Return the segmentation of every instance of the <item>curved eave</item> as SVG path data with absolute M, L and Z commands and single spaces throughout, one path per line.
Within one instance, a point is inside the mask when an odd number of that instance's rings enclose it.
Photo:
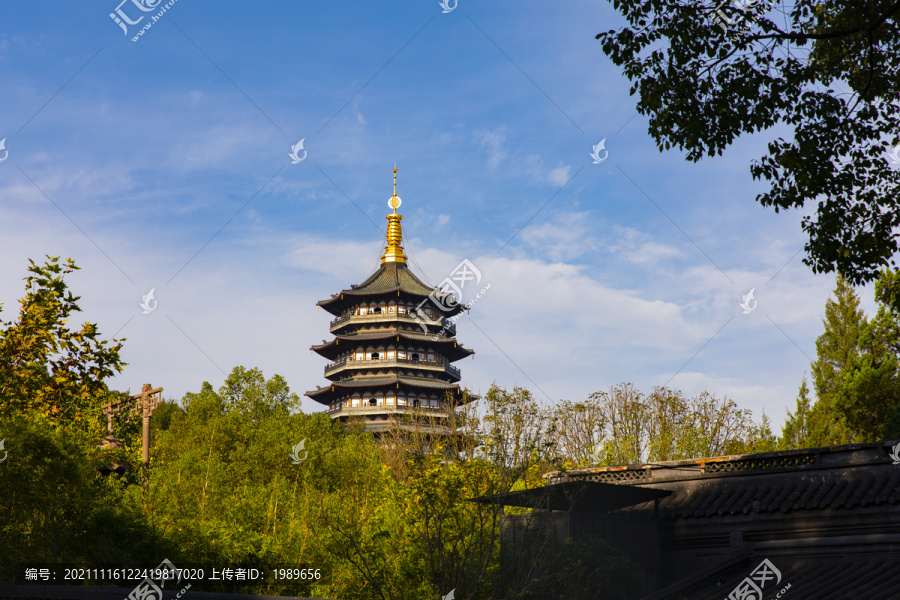
M 341 382 L 335 382 L 329 385 L 305 392 L 306 396 L 320 404 L 327 405 L 334 400 L 344 397 L 349 393 L 359 390 L 382 390 L 393 389 L 412 390 L 410 389 L 437 391 L 445 393 L 450 392 L 457 399 L 462 399 L 463 391 L 458 384 L 451 384 L 441 380 L 434 380 L 393 376 L 389 377 L 374 378 L 367 380 L 352 380 Z M 476 399 L 470 395 L 470 400 Z
M 329 299 L 320 301 L 316 304 L 336 316 L 340 316 L 346 308 L 357 303 L 362 299 L 378 299 L 401 298 L 412 299 L 420 301 L 435 293 L 437 289 L 426 285 L 420 280 L 404 265 L 400 263 L 388 263 L 383 265 L 371 276 L 362 283 L 358 285 L 334 295 Z M 443 312 L 445 317 L 453 316 L 464 310 L 468 309 L 467 305 L 457 304 L 450 309 Z M 436 295 L 439 299 L 446 298 L 453 298 L 452 294 L 438 291 Z
M 377 293 L 361 292 L 356 289 L 348 290 L 343 290 L 330 299 L 317 302 L 316 304 L 335 316 L 341 316 L 346 309 L 356 305 L 362 300 L 384 300 L 387 304 L 391 299 L 399 298 L 405 301 L 410 301 L 418 306 L 421 301 L 428 298 L 431 293 L 419 294 L 407 291 L 400 287 Z M 451 309 L 442 311 L 442 317 L 449 318 L 469 309 L 468 305 L 460 303 L 454 305 Z
M 456 342 L 455 338 L 440 337 L 436 340 L 432 340 L 432 335 L 424 334 L 409 335 L 408 333 L 392 333 L 378 336 L 338 336 L 334 339 L 323 344 L 311 346 L 311 350 L 330 360 L 335 359 L 341 350 L 341 343 L 348 344 L 354 344 L 358 343 L 369 345 L 392 340 L 396 343 L 398 337 L 408 342 L 415 342 L 428 344 L 440 350 L 449 361 L 453 362 L 472 355 L 476 352 L 462 346 Z

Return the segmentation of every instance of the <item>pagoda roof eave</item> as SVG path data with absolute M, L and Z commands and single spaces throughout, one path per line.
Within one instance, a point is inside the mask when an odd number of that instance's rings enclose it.
M 347 381 L 334 382 L 329 385 L 305 392 L 305 396 L 326 406 L 342 392 L 365 389 L 370 390 L 393 387 L 397 389 L 418 389 L 437 390 L 451 393 L 457 398 L 461 398 L 464 390 L 457 384 L 452 384 L 442 380 L 434 380 L 396 376 L 388 376 L 386 377 L 376 377 L 368 379 L 354 379 Z M 475 399 L 473 395 L 469 395 L 470 401 Z
M 316 304 L 338 317 L 347 305 L 354 301 L 368 297 L 386 297 L 396 295 L 425 299 L 434 294 L 439 300 L 451 300 L 454 296 L 447 292 L 442 292 L 439 288 L 428 286 L 416 277 L 408 267 L 401 263 L 390 262 L 382 265 L 376 272 L 360 284 L 344 290 L 328 299 L 321 300 Z M 468 308 L 464 304 L 446 302 L 453 307 L 444 312 L 446 317 L 452 316 Z
M 389 340 L 393 338 L 401 338 L 409 342 L 425 342 L 438 346 L 448 346 L 453 343 L 452 353 L 450 347 L 443 351 L 447 354 L 454 354 L 457 358 L 447 357 L 454 361 L 473 355 L 475 351 L 464 347 L 457 342 L 455 338 L 448 338 L 431 334 L 408 332 L 395 332 L 378 334 L 339 335 L 326 343 L 310 346 L 311 350 L 326 358 L 333 359 L 337 354 L 337 348 L 340 342 L 350 343 L 357 342 L 376 342 Z

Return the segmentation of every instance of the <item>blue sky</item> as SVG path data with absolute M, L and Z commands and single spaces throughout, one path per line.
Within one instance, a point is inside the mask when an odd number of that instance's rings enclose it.
M 458 324 L 458 339 L 477 353 L 458 364 L 470 389 L 523 385 L 545 401 L 578 400 L 623 381 L 647 391 L 664 384 L 693 395 L 705 390 L 769 415 L 779 427 L 812 358 L 834 276 L 815 276 L 802 263 L 801 211 L 776 214 L 753 201 L 763 187 L 750 179 L 749 166 L 777 131 L 739 139 L 724 156 L 692 164 L 675 150 L 660 154 L 635 110 L 627 81 L 603 54 L 594 35 L 622 24 L 608 2 L 531 3 L 462 1 L 446 14 L 436 2 L 219 2 L 179 0 L 135 42 L 130 39 L 159 9 L 143 13 L 129 0 L 120 9 L 133 20 L 147 15 L 125 35 L 109 16 L 119 5 L 115 1 L 0 4 L 0 134 L 10 155 L 0 165 L 0 298 L 7 321 L 15 315 L 28 260 L 48 254 L 73 257 L 83 269 L 68 279 L 84 309 L 78 320 L 97 322 L 105 337 L 125 337 L 125 370 L 110 385 L 134 391 L 148 381 L 175 399 L 209 381 L 217 388 L 235 365 L 261 367 L 267 376 L 280 373 L 298 394 L 322 384 L 325 361 L 308 349 L 328 336 L 329 316 L 314 303 L 365 278 L 378 264 L 395 162 L 406 243 L 424 280 L 437 284 L 464 258 L 476 265 L 490 289 Z M 287 153 L 303 137 L 307 159 L 293 165 Z M 593 165 L 591 148 L 605 137 L 608 159 Z M 159 305 L 148 315 L 138 305 L 152 287 Z M 759 305 L 746 315 L 739 303 L 752 287 Z M 860 290 L 867 312 L 874 311 L 869 288 Z M 304 410 L 320 409 L 304 398 Z

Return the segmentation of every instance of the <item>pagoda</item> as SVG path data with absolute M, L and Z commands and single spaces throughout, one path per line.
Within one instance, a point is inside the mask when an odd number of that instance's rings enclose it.
M 334 338 L 310 349 L 330 361 L 323 372 L 329 384 L 305 393 L 309 398 L 325 406 L 332 418 L 345 422 L 352 417 L 363 418 L 366 430 L 380 437 L 383 432 L 394 429 L 424 428 L 429 435 L 450 433 L 448 422 L 457 406 L 475 397 L 465 394 L 459 385 L 460 371 L 452 363 L 475 353 L 456 342 L 455 316 L 469 308 L 439 288 L 426 285 L 408 267 L 402 244 L 401 215 L 396 212 L 402 203 L 396 192 L 397 167 L 394 167 L 394 192 L 388 203 L 393 212 L 387 216 L 388 224 L 385 247 L 378 270 L 364 281 L 316 303 L 336 317 L 329 325 Z

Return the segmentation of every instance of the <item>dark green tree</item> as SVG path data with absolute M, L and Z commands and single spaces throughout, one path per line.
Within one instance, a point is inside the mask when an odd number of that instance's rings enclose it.
M 778 441 L 778 449 L 782 450 L 809 447 L 811 402 L 809 395 L 810 393 L 805 373 L 799 390 L 794 413 L 788 411 L 786 420 L 782 429 L 782 434 Z
M 850 283 L 838 275 L 833 297 L 826 302 L 824 324 L 825 331 L 816 340 L 817 356 L 811 367 L 817 400 L 809 414 L 809 434 L 805 444 L 813 447 L 848 443 L 859 439 L 847 425 L 845 416 L 837 409 L 836 402 L 845 377 L 861 353 L 860 338 L 867 325 L 867 320 L 860 306 L 860 300 Z
M 845 372 L 840 391 L 836 397 L 836 407 L 847 423 L 865 441 L 873 441 L 900 436 L 897 426 L 900 409 L 900 375 L 898 371 L 898 356 L 900 352 L 900 311 L 897 306 L 897 299 L 900 295 L 900 272 L 884 270 L 875 284 L 875 299 L 879 306 L 876 316 L 867 323 L 861 334 L 859 355 L 853 357 Z
M 900 141 L 900 52 L 900 4 L 894 0 L 798 0 L 790 5 L 763 2 L 739 4 L 717 0 L 614 0 L 613 5 L 627 21 L 627 26 L 598 34 L 604 52 L 632 82 L 631 93 L 638 96 L 637 112 L 649 117 L 649 132 L 661 150 L 676 147 L 691 161 L 722 154 L 740 135 L 759 132 L 778 126 L 788 132 L 784 138 L 769 133 L 768 152 L 750 166 L 751 177 L 766 181 L 770 188 L 755 199 L 762 205 L 780 211 L 817 203 L 816 215 L 804 218 L 802 226 L 809 237 L 804 262 L 816 273 L 838 271 L 854 284 L 873 280 L 898 250 L 897 228 L 900 223 L 900 171 L 889 168 L 888 149 Z

